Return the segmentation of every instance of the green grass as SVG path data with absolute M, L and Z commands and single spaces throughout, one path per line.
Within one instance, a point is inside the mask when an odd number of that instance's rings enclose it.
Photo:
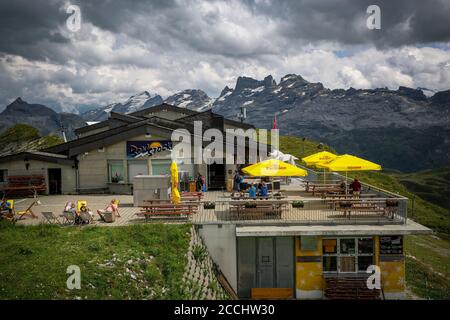
M 422 298 L 429 299 L 450 299 L 450 243 L 435 236 L 407 236 L 405 241 L 406 259 L 406 276 L 408 287 L 417 295 Z
M 280 150 L 284 153 L 290 154 L 295 156 L 300 159 L 309 155 L 322 151 L 328 151 L 334 153 L 336 153 L 334 149 L 326 145 L 319 145 L 319 142 L 309 140 L 300 138 L 293 136 L 280 136 Z
M 408 174 L 396 173 L 393 174 L 407 189 L 416 194 L 425 200 L 447 209 L 450 210 L 450 166 L 441 168 L 426 170 Z
M 120 227 L 78 227 L 63 228 L 45 225 L 33 226 L 19 226 L 2 221 L 0 227 L 0 299 L 185 299 L 181 285 L 181 281 L 186 263 L 184 256 L 188 249 L 190 233 L 188 224 L 174 225 L 155 224 Z M 81 270 L 81 289 L 67 290 L 66 282 L 69 275 L 66 271 L 69 265 L 78 265 Z
M 62 138 L 53 135 L 40 137 L 38 130 L 35 128 L 26 124 L 16 124 L 6 130 L 0 134 L 0 153 L 5 152 L 5 153 L 12 152 L 20 152 L 27 151 L 44 149 L 64 142 Z
M 5 146 L 10 143 L 22 143 L 25 141 L 30 141 L 41 138 L 37 129 L 29 125 L 25 124 L 17 124 L 7 129 L 2 133 L 0 135 L 0 150 Z

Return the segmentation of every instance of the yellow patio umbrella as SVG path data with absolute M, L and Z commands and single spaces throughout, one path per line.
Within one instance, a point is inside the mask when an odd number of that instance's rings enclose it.
M 306 165 L 310 166 L 314 166 L 318 163 L 324 163 L 329 162 L 337 157 L 337 155 L 327 151 L 321 151 L 308 156 L 302 158 L 302 161 L 304 161 Z
M 348 171 L 377 171 L 381 170 L 381 165 L 372 162 L 349 154 L 343 154 L 345 155 L 338 156 L 333 160 L 329 162 L 325 163 L 318 163 L 317 166 L 320 167 L 325 168 L 331 171 L 346 171 L 346 182 L 347 180 L 347 175 Z M 346 190 L 347 193 L 347 187 Z
M 345 155 L 337 156 L 335 159 L 325 163 L 318 163 L 316 166 L 329 169 L 331 171 L 374 171 L 382 170 L 380 165 L 364 159 L 348 154 L 343 154 Z
M 317 164 L 330 162 L 330 161 L 335 159 L 338 156 L 328 151 L 321 151 L 305 157 L 301 159 L 306 165 L 311 166 L 317 166 Z M 323 168 L 324 183 L 324 185 L 326 181 L 325 168 Z
M 171 194 L 172 202 L 176 204 L 178 204 L 179 203 L 181 199 L 180 194 L 178 188 L 178 169 L 177 165 L 173 160 L 170 168 L 171 174 Z
M 244 173 L 252 176 L 267 177 L 282 177 L 303 176 L 307 176 L 307 171 L 304 170 L 295 166 L 276 159 L 269 159 L 264 161 L 251 165 L 242 169 Z

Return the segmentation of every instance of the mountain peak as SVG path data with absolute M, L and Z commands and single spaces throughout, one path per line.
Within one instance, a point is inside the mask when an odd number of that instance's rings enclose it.
M 294 82 L 302 84 L 302 85 L 306 84 L 310 83 L 309 82 L 305 80 L 302 76 L 294 74 L 288 74 L 284 76 L 283 76 L 280 81 L 280 86 L 282 83 L 287 84 L 294 83 Z
M 19 97 L 15 99 L 12 104 L 16 103 L 20 104 L 25 103 L 27 103 L 20 98 L 22 97 Z
M 415 89 L 407 87 L 401 86 L 400 86 L 398 90 L 398 93 L 403 96 L 407 97 L 414 100 L 421 101 L 427 101 L 427 98 L 421 89 Z
M 276 83 L 272 76 L 273 75 L 268 75 L 261 81 L 246 76 L 238 77 L 234 91 L 239 92 L 245 89 L 255 89 L 259 87 L 269 87 L 276 86 Z

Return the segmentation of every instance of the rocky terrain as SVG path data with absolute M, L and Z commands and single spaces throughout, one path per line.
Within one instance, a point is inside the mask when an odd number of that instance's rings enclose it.
M 160 95 L 153 95 L 146 91 L 139 93 L 122 102 L 113 103 L 78 115 L 56 112 L 42 105 L 28 104 L 19 98 L 11 104 L 1 113 L 0 131 L 16 123 L 26 123 L 39 128 L 43 135 L 58 133 L 62 124 L 69 138 L 73 137 L 73 129 L 86 123 L 106 120 L 109 112 L 129 113 L 164 102 L 177 106 L 202 111 L 210 109 L 229 118 L 236 119 L 242 107 L 246 108 L 247 117 L 246 121 L 260 128 L 271 128 L 274 116 L 277 115 L 277 125 L 283 135 L 292 135 L 304 137 L 325 143 L 335 148 L 338 153 L 350 153 L 364 157 L 379 163 L 384 167 L 408 172 L 444 166 L 450 164 L 450 90 L 438 92 L 429 89 L 400 87 L 396 91 L 385 88 L 369 89 L 328 89 L 321 83 L 310 82 L 299 75 L 289 74 L 280 79 L 278 84 L 270 74 L 261 81 L 248 77 L 239 77 L 233 89 L 226 86 L 217 98 L 211 98 L 204 91 L 196 89 L 188 89 L 170 96 L 164 100 Z
M 331 90 L 326 88 L 320 83 L 310 83 L 298 75 L 291 74 L 283 77 L 278 85 L 270 75 L 261 81 L 245 77 L 239 77 L 233 90 L 226 86 L 213 104 L 213 111 L 228 117 L 235 118 L 242 106 L 246 107 L 247 117 L 246 121 L 258 126 L 268 128 L 272 126 L 273 118 L 277 114 L 277 125 L 282 134 L 294 135 L 321 141 L 332 146 L 340 153 L 352 153 L 380 163 L 385 167 L 408 171 L 443 166 L 450 163 L 450 91 L 438 92 L 429 98 L 419 89 L 401 87 L 397 90 L 390 90 L 386 88 L 372 89 L 341 89 Z
M 161 104 L 164 101 L 160 95 L 156 95 L 152 96 L 149 92 L 145 91 L 132 96 L 124 102 L 113 103 L 106 106 L 94 109 L 81 114 L 81 115 L 86 121 L 93 122 L 107 120 L 109 112 L 113 111 L 119 113 L 129 113 L 137 111 L 141 109 Z

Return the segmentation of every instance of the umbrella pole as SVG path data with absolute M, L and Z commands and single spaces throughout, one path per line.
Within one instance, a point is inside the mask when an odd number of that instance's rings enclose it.
M 347 175 L 348 177 L 348 171 L 346 171 L 345 183 L 346 189 L 346 196 L 348 193 L 348 180 Z

